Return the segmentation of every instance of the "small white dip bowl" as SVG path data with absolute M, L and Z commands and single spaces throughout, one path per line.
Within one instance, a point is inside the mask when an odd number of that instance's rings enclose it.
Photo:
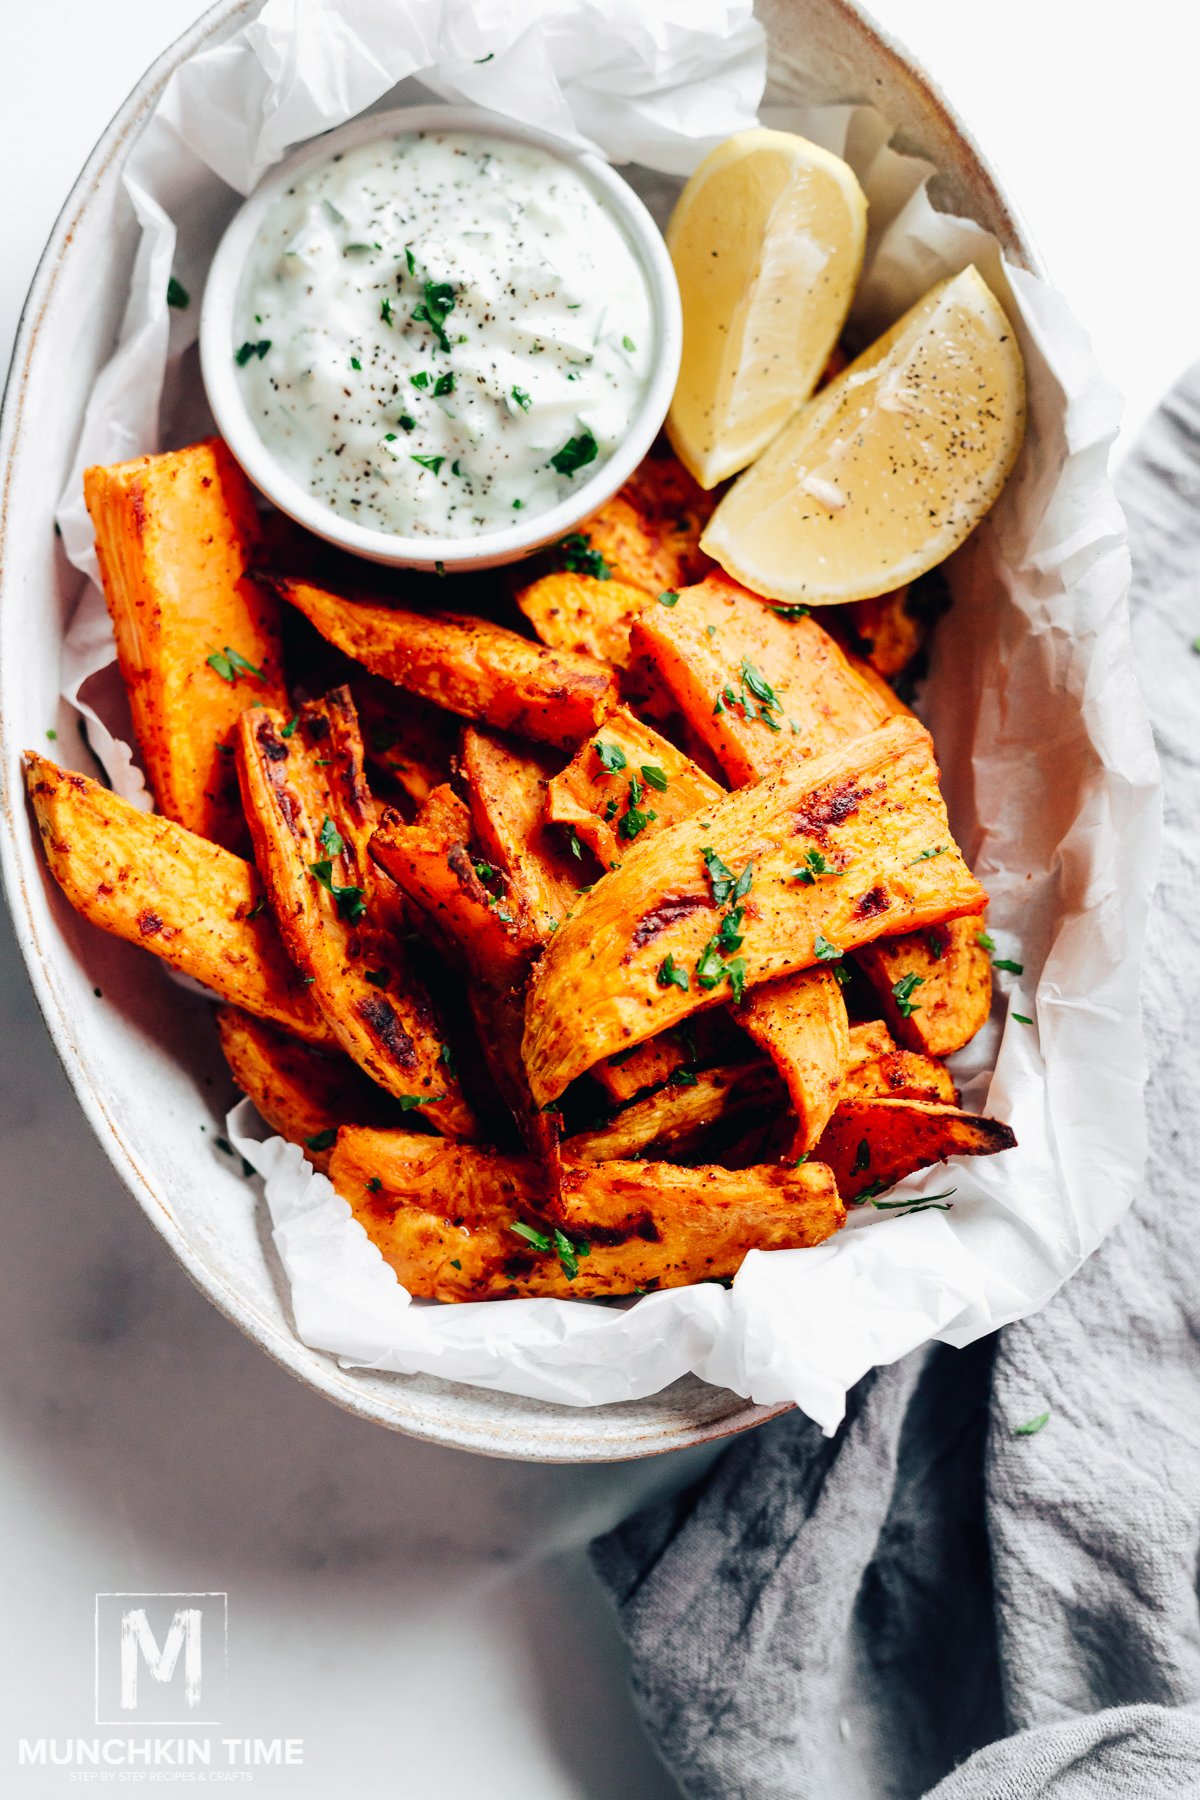
M 278 166 L 251 194 L 226 229 L 213 260 L 204 292 L 200 326 L 200 353 L 204 384 L 218 430 L 255 486 L 284 513 L 313 533 L 355 555 L 381 564 L 447 572 L 484 569 L 515 561 L 568 534 L 615 493 L 647 454 L 664 421 L 677 378 L 682 346 L 681 308 L 674 271 L 659 228 L 630 185 L 599 157 L 548 134 L 474 108 L 427 106 L 366 115 L 330 132 Z M 269 209 L 298 176 L 340 151 L 407 132 L 473 131 L 527 145 L 558 157 L 587 183 L 622 230 L 645 277 L 653 314 L 651 374 L 622 443 L 566 498 L 551 508 L 479 537 L 412 537 L 359 526 L 313 496 L 281 463 L 262 438 L 249 413 L 236 367 L 237 308 L 244 269 Z

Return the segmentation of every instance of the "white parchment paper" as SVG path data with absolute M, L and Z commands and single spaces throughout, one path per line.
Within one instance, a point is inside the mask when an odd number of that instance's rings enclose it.
M 884 328 L 935 281 L 975 261 L 1010 311 L 1029 369 L 1030 431 L 1019 467 L 998 508 L 949 568 L 957 604 L 939 626 L 923 710 L 936 735 L 955 832 L 992 897 L 990 925 L 1002 955 L 1025 964 L 1023 977 L 1000 976 L 993 1020 L 954 1065 L 966 1100 L 1012 1123 L 1020 1148 L 1001 1157 L 948 1164 L 902 1185 L 913 1198 L 953 1189 L 951 1210 L 899 1216 L 863 1210 L 840 1237 L 814 1250 L 749 1254 L 730 1291 L 709 1283 L 614 1305 L 534 1299 L 448 1307 L 411 1300 L 331 1187 L 242 1102 L 229 1119 L 236 1145 L 261 1173 L 300 1337 L 354 1365 L 429 1374 L 584 1406 L 649 1394 L 689 1370 L 761 1402 L 792 1400 L 832 1431 L 854 1380 L 932 1337 L 960 1345 L 1039 1307 L 1097 1245 L 1131 1201 L 1145 1162 L 1138 969 L 1146 907 L 1157 859 L 1157 770 L 1128 649 L 1124 529 L 1105 471 L 1118 411 L 1079 328 L 1052 289 L 1003 261 L 995 241 L 972 222 L 935 213 L 925 192 L 930 166 L 890 150 L 887 123 L 868 108 L 772 105 L 762 121 L 803 132 L 851 161 L 871 202 L 868 261 L 851 322 L 862 337 Z M 238 198 L 293 145 L 369 107 L 437 96 L 475 103 L 592 143 L 620 163 L 662 218 L 682 177 L 716 141 L 756 121 L 765 79 L 765 44 L 746 0 L 740 0 L 270 0 L 254 21 L 177 72 L 129 159 L 125 180 L 143 230 L 118 348 L 94 389 L 59 519 L 70 558 L 90 577 L 96 572 L 79 477 L 82 467 L 185 441 L 207 429 L 193 343 L 207 260 Z M 88 717 L 90 738 L 118 792 L 150 805 L 136 758 L 124 741 L 108 618 L 94 585 L 83 596 L 65 648 L 64 691 Z M 188 311 L 169 313 L 164 298 L 172 271 L 195 296 Z

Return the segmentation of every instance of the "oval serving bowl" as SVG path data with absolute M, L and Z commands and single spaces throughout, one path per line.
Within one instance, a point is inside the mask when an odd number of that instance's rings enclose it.
M 138 233 L 120 178 L 124 160 L 172 72 L 194 52 L 222 38 L 257 10 L 257 0 L 221 0 L 146 73 L 104 133 L 58 218 L 35 277 L 21 323 L 0 423 L 0 860 L 18 937 L 44 1017 L 79 1101 L 112 1164 L 193 1280 L 219 1309 L 290 1372 L 358 1416 L 429 1441 L 508 1458 L 561 1462 L 617 1461 L 697 1445 L 747 1429 L 788 1408 L 758 1405 L 690 1377 L 644 1399 L 585 1409 L 562 1407 L 427 1377 L 342 1369 L 334 1358 L 301 1344 L 291 1326 L 282 1278 L 251 1187 L 212 1146 L 230 1084 L 204 1006 L 147 969 L 139 951 L 95 931 L 69 909 L 45 870 L 23 794 L 19 756 L 56 722 L 64 749 L 75 742 L 73 716 L 59 701 L 61 643 L 79 587 L 52 530 L 54 504 L 71 464 L 85 403 L 118 329 Z M 994 234 L 1011 261 L 1040 273 L 1038 261 L 1011 203 L 965 128 L 913 60 L 847 0 L 761 0 L 758 9 L 770 38 L 772 75 L 813 103 L 870 97 L 901 135 L 903 146 L 937 165 L 937 203 L 974 218 Z

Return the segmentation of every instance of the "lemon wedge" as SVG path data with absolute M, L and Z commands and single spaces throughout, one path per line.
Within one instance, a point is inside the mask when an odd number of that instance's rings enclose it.
M 750 464 L 812 393 L 841 331 L 863 260 L 867 204 L 853 171 L 843 161 L 799 136 L 774 130 L 753 129 L 732 136 L 704 159 L 681 192 L 665 234 L 683 300 L 683 350 L 681 370 L 666 427 L 678 458 L 705 489 Z
M 963 541 L 996 501 L 1020 451 L 1025 421 L 1024 365 L 1011 324 L 997 299 L 973 266 L 934 288 L 808 405 L 720 501 L 701 539 L 701 547 L 741 583 L 770 598 L 831 604 L 875 596 L 906 584 L 945 559 Z

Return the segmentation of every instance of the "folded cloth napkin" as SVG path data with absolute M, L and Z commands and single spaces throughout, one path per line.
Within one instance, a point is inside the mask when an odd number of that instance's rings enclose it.
M 1132 534 L 1134 648 L 1163 760 L 1166 795 L 1165 856 L 1148 945 L 1144 1003 L 1151 1066 L 1149 1171 L 1139 1203 L 1096 1255 L 1042 1312 L 963 1352 L 934 1347 L 864 1380 L 835 1439 L 793 1413 L 736 1442 L 696 1490 L 634 1518 L 594 1546 L 595 1565 L 613 1595 L 631 1651 L 635 1694 L 658 1748 L 686 1795 L 712 1800 L 1127 1800 L 1200 1795 L 1200 1615 L 1196 1589 L 1200 1534 L 1200 653 L 1200 386 L 1199 364 L 1169 397 L 1125 467 L 1120 484 Z

